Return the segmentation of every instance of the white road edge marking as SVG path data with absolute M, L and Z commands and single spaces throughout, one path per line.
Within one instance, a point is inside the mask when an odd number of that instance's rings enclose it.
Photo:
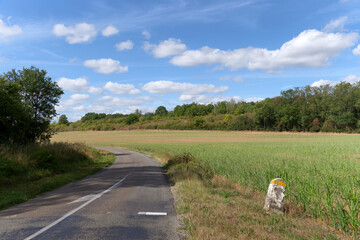
M 95 196 L 99 194 L 88 194 L 90 195 L 86 195 L 71 202 L 67 203 L 67 205 L 80 202 L 84 202 L 89 200 L 95 197 L 97 197 Z
M 122 183 L 134 170 L 133 168 L 126 176 L 117 182 L 109 188 L 98 194 L 95 194 L 93 198 L 89 200 L 80 206 L 70 211 L 64 215 L 60 218 L 53 222 L 47 226 L 41 229 L 37 232 L 26 238 L 23 240 L 30 240 L 34 238 L 51 228 L 59 223 L 76 212 L 83 208 L 95 200 L 99 198 L 106 193 L 110 192 L 112 190 Z
M 138 212 L 138 215 L 142 215 L 155 216 L 166 216 L 167 214 L 167 212 Z

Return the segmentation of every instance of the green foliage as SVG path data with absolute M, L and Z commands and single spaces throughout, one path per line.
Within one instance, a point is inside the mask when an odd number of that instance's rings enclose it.
M 205 127 L 206 124 L 204 119 L 202 118 L 196 118 L 194 122 L 194 126 L 198 128 L 203 127 Z
M 96 120 L 103 119 L 107 116 L 106 115 L 105 113 L 97 113 L 92 112 L 85 114 L 81 119 L 81 121 L 85 122 L 87 121 Z
M 166 116 L 168 113 L 167 109 L 163 106 L 160 106 L 156 109 L 155 114 L 155 115 L 162 116 Z
M 139 121 L 139 116 L 137 114 L 133 113 L 131 114 L 129 114 L 125 120 L 125 123 L 128 125 L 130 125 Z
M 49 127 L 51 119 L 56 116 L 55 105 L 59 102 L 60 96 L 64 93 L 56 83 L 51 81 L 51 78 L 46 76 L 46 71 L 33 67 L 17 70 L 12 70 L 0 77 L 0 104 L 2 108 L 0 111 L 0 141 L 16 143 L 22 144 L 39 140 L 47 140 L 51 137 L 52 133 Z
M 34 143 L 23 145 L 0 145 L 0 209 L 28 200 L 43 192 L 57 188 L 70 182 L 78 180 L 99 170 L 111 164 L 115 158 L 113 155 L 102 154 L 97 150 L 91 149 L 83 144 L 78 143 L 74 144 L 64 143 L 48 143 L 44 144 Z
M 22 142 L 25 136 L 26 129 L 29 127 L 28 119 L 31 118 L 29 111 L 29 106 L 22 102 L 20 92 L 21 86 L 17 83 L 10 81 L 5 80 L 3 76 L 0 76 L 0 138 L 0 142 Z
M 59 118 L 58 124 L 63 125 L 68 125 L 69 123 L 68 119 L 66 115 L 61 115 Z

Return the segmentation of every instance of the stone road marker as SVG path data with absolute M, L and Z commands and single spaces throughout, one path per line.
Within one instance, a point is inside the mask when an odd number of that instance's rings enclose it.
M 280 178 L 276 178 L 271 181 L 268 189 L 267 196 L 265 202 L 264 208 L 266 211 L 278 214 L 283 214 L 284 210 L 283 207 L 283 199 L 285 195 L 285 190 L 286 184 L 284 180 Z

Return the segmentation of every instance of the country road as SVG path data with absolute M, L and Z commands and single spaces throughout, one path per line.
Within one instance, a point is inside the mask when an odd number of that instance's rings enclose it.
M 25 203 L 0 211 L 0 240 L 11 239 L 42 239 L 47 240 L 52 239 L 179 239 L 176 229 L 177 224 L 176 213 L 173 207 L 173 200 L 166 175 L 158 163 L 146 155 L 126 150 L 105 147 L 103 148 L 116 154 L 117 158 L 112 166 L 101 171 L 78 182 L 67 185 L 59 189 L 47 193 Z

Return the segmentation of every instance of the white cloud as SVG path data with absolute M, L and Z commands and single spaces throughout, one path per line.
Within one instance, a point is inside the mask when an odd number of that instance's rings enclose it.
M 72 92 L 88 92 L 92 94 L 96 94 L 97 95 L 102 94 L 103 91 L 102 88 L 90 87 L 88 82 L 86 78 L 79 78 L 73 79 L 62 77 L 57 82 L 58 85 L 65 90 Z
M 240 76 L 233 76 L 225 75 L 227 76 L 222 76 L 220 77 L 220 81 L 233 81 L 239 83 L 245 82 L 244 81 L 244 79 Z
M 188 50 L 179 55 L 172 58 L 169 62 L 175 65 L 184 67 L 219 64 L 221 67 L 225 67 L 231 70 L 237 70 L 242 68 L 246 68 L 250 70 L 261 70 L 269 72 L 273 72 L 288 67 L 320 67 L 329 64 L 329 59 L 336 56 L 345 49 L 355 44 L 359 37 L 357 33 L 327 33 L 312 29 L 313 30 L 307 30 L 301 33 L 296 37 L 282 45 L 280 49 L 274 50 L 270 50 L 250 47 L 226 51 L 218 49 L 214 49 L 206 46 L 196 50 Z
M 90 87 L 89 86 L 88 92 L 92 94 L 99 95 L 103 93 L 103 89 L 102 88 Z
M 114 73 L 119 73 L 128 72 L 128 66 L 121 66 L 119 61 L 115 60 L 108 58 L 110 59 L 98 59 L 86 60 L 83 64 L 84 66 L 89 68 L 93 68 L 95 72 L 106 74 Z
M 65 90 L 67 90 L 71 92 L 87 91 L 89 87 L 88 81 L 84 78 L 68 79 L 70 78 L 61 77 L 57 82 L 58 85 Z
M 89 99 L 91 97 L 87 94 L 75 94 L 71 95 L 70 99 L 76 102 L 81 102 Z
M 258 102 L 264 100 L 264 98 L 254 97 L 250 97 L 252 98 L 247 98 L 246 97 L 245 102 Z
M 1 18 L 0 21 L 0 38 L 4 38 L 14 36 L 22 33 L 22 29 L 17 25 L 14 25 L 10 26 L 5 23 Z
M 145 42 L 143 47 L 145 51 L 146 51 L 154 56 L 154 57 L 159 58 L 163 58 L 180 54 L 185 51 L 186 51 L 187 48 L 185 44 L 181 43 L 180 39 L 169 38 L 168 40 L 165 40 L 159 43 L 158 45 L 154 44 L 150 44 L 149 42 Z
M 315 82 L 310 85 L 312 87 L 319 87 L 323 85 L 327 85 L 334 86 L 339 83 L 338 81 L 334 81 L 321 79 L 321 80 Z
M 82 105 L 78 106 L 77 106 L 73 108 L 73 110 L 78 111 L 84 111 L 88 108 L 86 106 Z
M 116 47 L 118 51 L 129 50 L 131 50 L 132 49 L 134 45 L 132 41 L 128 40 L 126 41 L 124 41 L 117 44 L 116 44 L 115 48 Z
M 344 82 L 348 83 L 355 84 L 359 82 L 360 82 L 360 76 L 353 75 L 349 75 L 343 79 L 341 80 Z
M 153 99 L 149 97 L 143 96 L 144 97 L 128 98 L 122 98 L 109 96 L 105 96 L 101 98 L 100 97 L 99 101 L 102 101 L 105 106 L 136 106 L 145 104 L 153 101 Z
M 335 86 L 336 85 L 342 82 L 346 83 L 355 84 L 359 82 L 360 82 L 360 76 L 352 75 L 348 75 L 348 76 L 339 81 L 324 80 L 322 79 L 311 84 L 310 86 L 313 87 L 319 87 L 325 85 Z
M 59 106 L 56 107 L 56 110 L 61 112 L 66 111 L 67 107 L 68 107 L 81 104 L 82 102 L 87 100 L 91 98 L 90 97 L 88 94 L 72 94 L 69 99 L 65 100 L 61 100 L 59 103 Z
M 223 86 L 217 87 L 213 85 L 209 84 L 200 84 L 184 83 L 180 83 L 169 81 L 151 81 L 143 86 L 142 89 L 145 91 L 155 94 L 161 94 L 172 93 L 176 92 L 177 93 L 193 95 L 197 94 L 210 93 L 220 93 L 224 92 L 228 90 L 228 86 Z
M 352 53 L 355 55 L 360 55 L 360 44 L 354 49 L 353 49 Z
M 234 100 L 237 102 L 243 101 L 248 102 L 256 102 L 261 101 L 264 99 L 262 98 L 245 98 L 238 96 L 221 96 L 213 97 L 215 96 L 197 95 L 181 95 L 178 100 L 180 101 L 187 102 L 194 102 L 202 104 L 216 103 L 222 101 L 229 101 L 233 99 Z
M 139 89 L 135 88 L 133 84 L 120 84 L 109 81 L 105 84 L 104 89 L 106 89 L 112 93 L 115 94 L 120 94 L 118 95 L 125 94 L 138 94 L 142 92 Z
M 104 29 L 102 31 L 102 35 L 106 37 L 108 37 L 116 34 L 120 31 L 117 28 L 111 25 L 108 26 Z
M 150 39 L 151 38 L 151 34 L 147 31 L 146 30 L 142 32 L 142 34 L 146 39 Z
M 89 41 L 96 36 L 97 32 L 95 29 L 94 25 L 85 23 L 81 23 L 73 26 L 68 27 L 62 24 L 56 24 L 53 29 L 53 35 L 54 33 L 57 37 L 66 36 L 66 40 L 69 44 L 73 44 L 87 42 Z
M 333 32 L 340 31 L 344 31 L 345 29 L 344 27 L 348 20 L 348 17 L 346 16 L 339 18 L 331 21 L 324 27 L 322 31 L 327 32 Z

